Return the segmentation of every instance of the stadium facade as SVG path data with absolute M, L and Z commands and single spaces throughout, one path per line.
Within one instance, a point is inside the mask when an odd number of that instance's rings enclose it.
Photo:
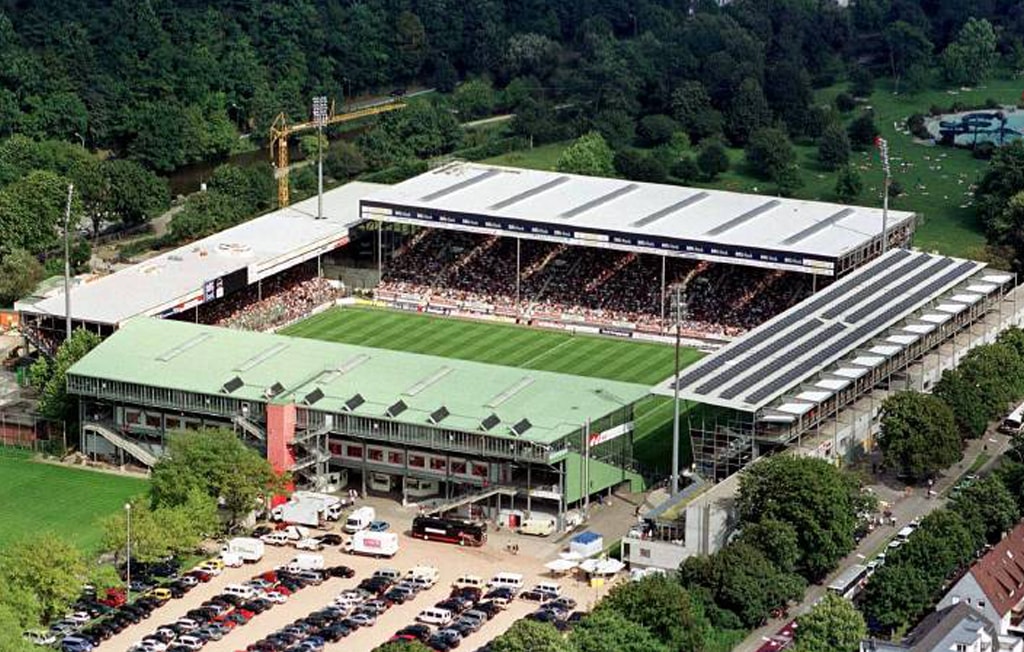
M 167 320 L 141 318 L 129 321 L 68 371 L 68 391 L 80 398 L 83 452 L 113 460 L 130 458 L 151 466 L 163 451 L 168 433 L 204 427 L 231 427 L 264 452 L 277 471 L 290 471 L 300 485 L 325 488 L 344 478 L 360 487 L 422 495 L 424 487 L 437 487 L 439 508 L 492 498 L 500 503 L 559 515 L 592 495 L 640 478 L 632 470 L 633 407 L 651 391 L 646 386 L 260 333 L 239 331 Z

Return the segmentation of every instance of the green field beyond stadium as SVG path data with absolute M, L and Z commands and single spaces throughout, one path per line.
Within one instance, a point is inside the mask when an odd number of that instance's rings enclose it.
M 102 534 L 97 522 L 101 517 L 117 512 L 129 498 L 144 493 L 148 484 L 146 480 L 31 461 L 27 453 L 5 449 L 0 454 L 0 548 L 27 535 L 50 531 L 88 553 L 97 552 Z
M 281 334 L 510 366 L 653 385 L 673 374 L 673 350 L 670 346 L 567 333 L 385 310 L 357 308 L 334 308 L 284 329 Z M 671 399 L 651 397 L 638 404 L 634 454 L 645 468 L 666 472 L 671 458 Z M 681 366 L 687 366 L 702 357 L 697 349 L 685 348 L 681 352 Z M 682 456 L 683 465 L 690 463 L 689 443 L 684 436 Z

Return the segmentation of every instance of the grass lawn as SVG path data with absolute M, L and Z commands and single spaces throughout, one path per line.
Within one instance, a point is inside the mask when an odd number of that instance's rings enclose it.
M 906 194 L 890 200 L 891 209 L 915 211 L 921 219 L 914 244 L 924 250 L 959 256 L 979 256 L 985 240 L 977 221 L 968 188 L 985 172 L 988 162 L 975 159 L 968 150 L 918 144 L 904 132 L 905 119 L 916 111 L 927 115 L 932 104 L 947 108 L 956 101 L 971 106 L 980 105 L 990 98 L 1004 104 L 1016 104 L 1024 87 L 1024 81 L 1013 79 L 993 79 L 973 90 L 932 90 L 913 95 L 893 95 L 891 81 L 884 79 L 876 82 L 876 89 L 867 105 L 874 110 L 876 124 L 889 144 L 894 179 L 903 185 Z M 796 193 L 797 198 L 836 202 L 834 191 L 836 174 L 822 168 L 817 159 L 817 145 L 810 143 L 796 143 L 796 149 L 804 185 Z M 743 150 L 729 149 L 732 168 L 712 183 L 693 182 L 687 185 L 775 195 L 774 185 L 754 177 L 745 166 Z M 560 154 L 570 141 L 563 141 L 487 159 L 483 162 L 535 169 L 553 170 Z M 854 152 L 852 162 L 861 174 L 865 191 L 852 203 L 881 207 L 882 172 L 876 151 Z M 816 92 L 818 103 L 830 103 L 847 85 L 842 84 Z M 866 107 L 862 107 L 842 117 L 848 124 Z
M 554 170 L 559 157 L 564 149 L 569 145 L 571 141 L 563 141 L 537 146 L 532 149 L 511 152 L 483 160 L 483 163 L 541 170 Z
M 98 551 L 101 535 L 97 520 L 122 508 L 127 499 L 145 492 L 148 484 L 145 480 L 86 470 L 69 468 L 33 461 L 25 455 L 5 451 L 0 454 L 0 547 L 27 535 L 47 531 L 51 531 L 77 546 L 85 553 Z
M 671 375 L 673 366 L 673 348 L 664 345 L 568 334 L 507 325 L 483 323 L 408 313 L 368 309 L 336 308 L 294 325 L 282 332 L 289 335 L 497 364 L 652 385 Z M 636 418 L 635 455 L 646 468 L 668 469 L 671 457 L 671 400 L 663 397 L 650 397 L 637 404 Z M 681 366 L 689 365 L 701 357 L 700 351 L 688 348 L 681 351 Z M 683 441 L 683 464 L 690 462 L 689 441 Z

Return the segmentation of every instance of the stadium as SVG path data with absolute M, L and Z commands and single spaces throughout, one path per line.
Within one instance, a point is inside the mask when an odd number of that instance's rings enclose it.
M 440 510 L 476 502 L 528 506 L 538 499 L 559 515 L 620 484 L 642 482 L 636 451 L 642 402 L 676 394 L 670 366 L 630 384 L 607 378 L 600 368 L 618 366 L 624 349 L 674 341 L 676 321 L 686 342 L 713 353 L 678 377 L 695 472 L 706 482 L 726 480 L 755 457 L 789 446 L 830 457 L 844 456 L 869 443 L 876 391 L 899 383 L 926 388 L 967 349 L 1019 320 L 1013 275 L 989 271 L 980 263 L 909 251 L 917 216 L 911 213 L 455 162 L 392 186 L 353 183 L 325 194 L 325 219 L 317 221 L 310 202 L 278 211 L 162 256 L 72 289 L 72 321 L 110 337 L 69 373 L 69 391 L 83 398 L 81 450 L 96 457 L 152 465 L 169 431 L 207 425 L 232 426 L 304 485 L 328 488 L 345 482 L 409 499 L 433 495 Z M 334 306 L 360 303 L 396 309 L 360 312 L 371 327 L 398 314 L 421 313 L 413 355 L 384 351 L 402 347 L 374 335 L 355 342 L 342 331 L 352 308 L 335 309 L 294 326 L 294 332 L 350 345 L 266 333 Z M 470 363 L 444 339 L 457 318 L 521 325 L 524 352 L 511 345 L 483 364 Z M 45 350 L 61 338 L 63 295 L 19 303 L 27 339 Z M 563 356 L 580 363 L 554 375 L 530 367 L 533 359 Z M 668 438 L 671 400 L 660 399 L 661 424 L 656 437 Z M 528 343 L 544 332 L 560 332 L 560 342 L 547 349 Z M 595 342 L 581 354 L 569 349 L 578 342 Z

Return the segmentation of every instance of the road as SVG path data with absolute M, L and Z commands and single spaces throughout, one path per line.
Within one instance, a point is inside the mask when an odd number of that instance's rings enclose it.
M 734 652 L 754 652 L 765 643 L 766 639 L 795 617 L 808 612 L 824 595 L 828 584 L 852 565 L 862 563 L 876 555 L 899 530 L 913 520 L 921 518 L 935 510 L 946 505 L 948 492 L 968 470 L 979 456 L 983 454 L 992 456 L 976 471 L 982 473 L 988 472 L 1001 455 L 1010 447 L 1011 439 L 1003 435 L 990 433 L 983 438 L 969 441 L 962 461 L 941 474 L 934 487 L 940 496 L 933 499 L 927 498 L 927 490 L 914 488 L 893 504 L 891 508 L 897 524 L 878 527 L 861 541 L 853 552 L 843 559 L 836 570 L 822 583 L 809 586 L 800 604 L 790 608 L 788 616 L 780 619 L 772 619 L 764 626 L 754 631 L 736 648 Z

